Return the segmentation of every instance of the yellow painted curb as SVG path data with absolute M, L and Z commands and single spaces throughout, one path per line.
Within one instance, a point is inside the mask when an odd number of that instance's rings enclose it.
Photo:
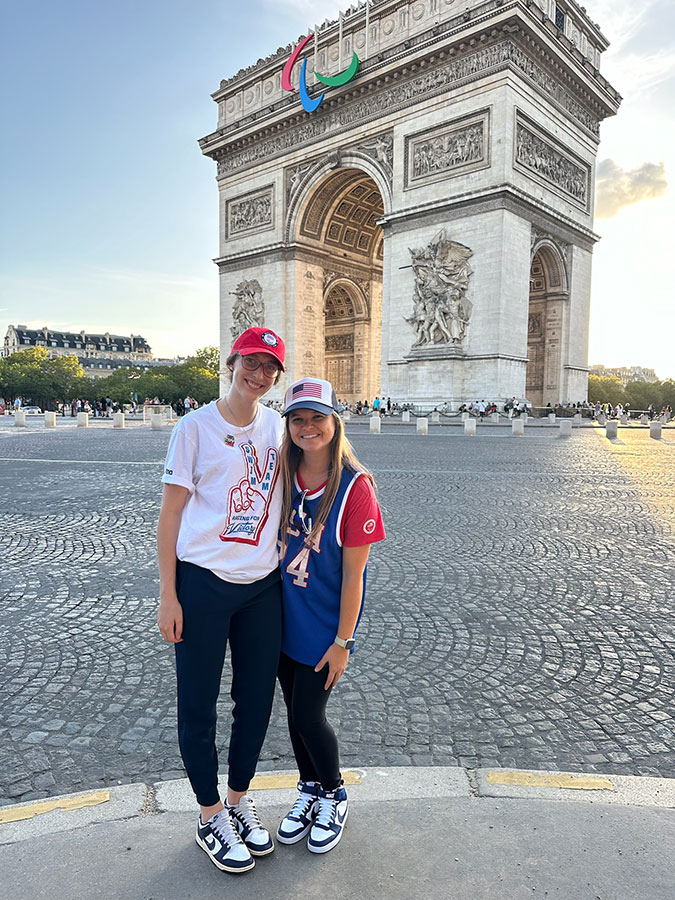
M 575 775 L 550 775 L 527 772 L 514 772 L 490 771 L 487 776 L 487 781 L 492 784 L 537 787 L 560 788 L 586 790 L 615 790 L 613 783 L 607 778 L 597 776 Z
M 257 775 L 253 779 L 250 785 L 251 790 L 265 790 L 291 788 L 295 788 L 298 781 L 298 775 Z M 345 785 L 354 785 L 362 783 L 362 778 L 359 772 L 347 771 L 342 774 Z
M 97 792 L 59 799 L 42 801 L 22 806 L 4 809 L 0 808 L 0 824 L 24 820 L 58 809 L 65 810 L 73 810 L 102 804 L 110 800 L 110 791 L 105 790 Z

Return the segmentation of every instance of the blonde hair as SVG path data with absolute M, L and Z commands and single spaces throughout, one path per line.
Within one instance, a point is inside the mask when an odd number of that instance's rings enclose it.
M 310 534 L 305 537 L 305 543 L 310 546 L 325 524 L 338 491 L 343 469 L 365 474 L 374 486 L 373 475 L 359 461 L 351 444 L 345 434 L 343 423 L 339 415 L 333 411 L 332 415 L 335 426 L 335 432 L 330 445 L 330 459 L 326 484 Z M 280 474 L 283 491 L 281 525 L 282 541 L 285 551 L 286 533 L 293 505 L 293 501 L 296 491 L 294 482 L 303 452 L 292 440 L 290 435 L 289 416 L 286 416 L 284 435 L 280 451 Z

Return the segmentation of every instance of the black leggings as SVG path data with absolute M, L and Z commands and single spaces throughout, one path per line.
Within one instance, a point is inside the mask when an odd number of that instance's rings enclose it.
M 281 597 L 279 569 L 253 584 L 234 584 L 226 582 L 208 570 L 180 560 L 177 567 L 177 590 L 184 616 L 183 641 L 175 645 L 178 694 L 178 722 L 179 744 L 186 771 L 200 806 L 211 806 L 218 802 L 218 757 L 216 747 L 216 709 L 227 642 L 230 646 L 232 670 L 231 695 L 234 705 L 228 760 L 228 785 L 234 791 L 246 791 L 254 774 L 267 728 L 272 707 L 281 640 Z
M 328 670 L 327 666 L 318 673 L 314 672 L 314 667 L 302 664 L 281 653 L 278 675 L 287 709 L 289 732 L 301 779 L 306 782 L 319 782 L 326 791 L 334 790 L 342 784 L 339 762 L 339 754 L 337 738 L 325 715 L 326 704 L 333 689 L 324 690 Z

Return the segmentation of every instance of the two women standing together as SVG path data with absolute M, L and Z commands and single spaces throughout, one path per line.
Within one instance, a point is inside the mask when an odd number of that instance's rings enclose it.
M 327 699 L 347 667 L 363 603 L 369 546 L 385 536 L 371 476 L 358 462 L 344 433 L 333 389 L 328 382 L 307 377 L 286 390 L 283 417 L 258 402 L 284 372 L 284 343 L 268 328 L 250 328 L 236 340 L 226 364 L 233 377 L 228 394 L 183 418 L 174 428 L 166 458 L 162 506 L 158 526 L 160 581 L 159 630 L 166 641 L 175 644 L 178 697 L 178 735 L 182 758 L 200 809 L 196 839 L 218 868 L 235 873 L 252 869 L 254 858 L 274 851 L 274 839 L 262 824 L 248 791 L 270 719 L 276 677 L 280 682 L 287 708 L 290 737 L 300 774 L 297 799 L 276 830 L 280 843 L 295 843 L 306 837 L 308 849 L 319 854 L 331 850 L 342 836 L 349 805 L 340 772 L 337 738 L 325 716 Z M 228 758 L 228 789 L 224 804 L 217 789 L 216 705 L 228 641 L 232 668 L 233 719 Z

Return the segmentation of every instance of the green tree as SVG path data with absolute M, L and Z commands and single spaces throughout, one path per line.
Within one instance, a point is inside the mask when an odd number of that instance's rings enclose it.
M 84 380 L 84 373 L 76 357 L 66 356 L 50 359 L 46 349 L 42 347 L 31 347 L 13 354 L 0 361 L 0 393 L 10 400 L 20 396 L 25 404 L 31 403 L 46 408 L 53 408 L 58 401 L 67 401 L 77 396 Z
M 660 410 L 664 402 L 663 398 L 664 392 L 662 382 L 649 383 L 643 382 L 630 382 L 626 385 L 625 394 L 633 410 L 646 410 L 651 403 Z
M 195 354 L 187 360 L 187 365 L 193 365 L 199 368 L 207 370 L 210 374 L 218 376 L 220 369 L 220 353 L 219 348 L 212 346 L 207 346 L 197 350 Z
M 626 396 L 621 381 L 617 378 L 613 376 L 609 377 L 602 377 L 589 374 L 588 395 L 590 403 L 609 403 L 613 405 L 626 402 Z

